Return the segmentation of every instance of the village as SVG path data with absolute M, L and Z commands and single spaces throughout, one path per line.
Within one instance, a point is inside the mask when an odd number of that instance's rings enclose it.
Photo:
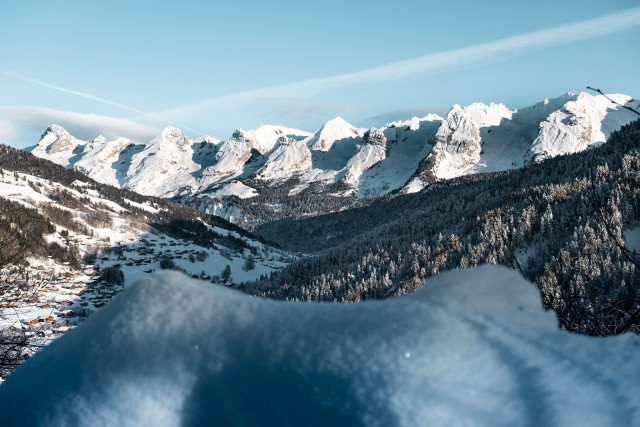
M 46 259 L 31 259 L 26 264 L 6 266 L 0 270 L 0 288 L 4 297 L 0 301 L 0 333 L 3 337 L 25 342 L 23 357 L 28 358 L 38 350 L 80 324 L 94 312 L 104 306 L 125 287 L 158 270 L 165 269 L 178 270 L 191 277 L 206 281 L 212 285 L 233 286 L 244 281 L 251 281 L 283 267 L 292 261 L 291 254 L 276 250 L 257 241 L 251 241 L 252 250 L 231 250 L 221 246 L 205 248 L 184 240 L 175 239 L 162 233 L 147 233 L 136 238 L 132 236 L 121 243 L 96 251 L 94 257 L 85 257 L 86 263 L 81 269 L 74 268 L 67 262 L 61 264 L 50 257 Z M 91 242 L 87 236 L 70 236 L 71 243 L 78 243 L 83 253 L 88 253 Z
M 78 325 L 81 321 L 98 308 L 104 306 L 114 295 L 122 290 L 123 286 L 108 283 L 100 278 L 93 266 L 89 266 L 77 272 L 68 266 L 43 263 L 35 266 L 14 266 L 0 270 L 0 287 L 4 290 L 0 308 L 0 324 L 6 327 L 4 332 L 29 337 L 47 338 L 66 333 L 69 329 Z

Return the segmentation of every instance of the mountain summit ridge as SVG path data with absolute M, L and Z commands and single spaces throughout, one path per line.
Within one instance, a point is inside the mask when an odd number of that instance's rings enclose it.
M 110 142 L 101 137 L 89 142 L 77 139 L 60 126 L 51 124 L 33 151 L 35 155 L 81 171 L 98 181 L 133 190 L 146 195 L 165 197 L 197 198 L 201 207 L 207 200 L 213 204 L 220 202 L 220 194 L 245 198 L 261 194 L 260 186 L 280 187 L 285 197 L 294 197 L 306 191 L 322 192 L 332 196 L 360 200 L 384 195 L 394 191 L 409 193 L 421 190 L 430 182 L 476 173 L 499 171 L 521 167 L 530 162 L 579 151 L 602 144 L 611 133 L 635 118 L 633 114 L 613 103 L 605 96 L 570 92 L 556 98 L 546 99 L 526 108 L 512 109 L 501 103 L 473 103 L 467 106 L 454 105 L 444 118 L 433 114 L 422 117 L 389 123 L 379 128 L 358 128 L 340 117 L 330 119 L 314 133 L 282 126 L 264 125 L 254 130 L 237 129 L 227 141 L 205 136 L 193 140 L 171 125 L 146 144 L 136 144 L 122 137 Z M 620 104 L 638 104 L 629 95 L 607 95 Z

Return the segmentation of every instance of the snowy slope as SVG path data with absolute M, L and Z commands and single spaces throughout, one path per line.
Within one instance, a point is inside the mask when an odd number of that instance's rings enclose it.
M 269 156 L 264 167 L 257 173 L 257 178 L 263 180 L 275 181 L 289 178 L 293 175 L 301 171 L 311 168 L 312 164 L 312 159 L 311 152 L 304 141 L 299 141 L 286 137 L 281 137 L 278 141 L 278 145 Z
M 387 142 L 385 159 L 364 173 L 359 180 L 359 192 L 361 197 L 368 197 L 386 194 L 405 185 L 416 171 L 420 163 L 429 153 L 434 145 L 430 142 L 444 118 L 432 114 L 421 118 L 413 117 L 412 119 L 402 122 L 396 122 L 386 125 L 383 130 Z
M 360 137 L 364 134 L 364 129 L 359 129 L 353 126 L 340 117 L 337 117 L 327 122 L 316 132 L 308 138 L 305 141 L 311 150 L 318 151 L 329 151 L 335 142 L 342 140 L 356 137 Z
M 132 156 L 130 166 L 128 170 L 126 187 L 141 194 L 168 197 L 172 196 L 184 188 L 195 188 L 198 184 L 192 174 L 199 170 L 200 166 L 193 161 L 194 153 L 189 139 L 182 134 L 180 130 L 174 127 L 167 127 L 144 148 L 144 150 Z
M 96 265 L 108 266 L 119 263 L 144 259 L 143 265 L 122 265 L 125 276 L 126 283 L 131 283 L 134 277 L 138 277 L 147 269 L 158 269 L 161 254 L 172 257 L 190 274 L 198 274 L 204 271 L 207 276 L 218 275 L 227 262 L 232 268 L 232 279 L 238 282 L 257 279 L 263 273 L 268 273 L 284 265 L 279 259 L 286 259 L 290 256 L 285 251 L 277 251 L 255 240 L 240 235 L 236 232 L 218 228 L 214 230 L 219 234 L 232 236 L 243 241 L 256 249 L 256 268 L 250 271 L 241 270 L 247 255 L 240 249 L 228 250 L 223 244 L 213 248 L 204 248 L 189 241 L 170 237 L 164 233 L 150 228 L 147 224 L 138 222 L 125 215 L 133 208 L 141 209 L 150 213 L 156 213 L 160 210 L 153 206 L 151 202 L 139 203 L 126 199 L 122 205 L 105 198 L 90 185 L 78 181 L 67 187 L 57 182 L 43 179 L 33 175 L 20 173 L 14 174 L 0 168 L 0 197 L 40 211 L 47 205 L 52 204 L 71 213 L 74 221 L 86 229 L 86 233 L 66 229 L 57 223 L 57 231 L 47 236 L 48 242 L 55 242 L 63 246 L 67 246 L 61 232 L 66 231 L 81 256 L 93 251 L 105 251 L 105 259 L 97 261 Z M 64 191 L 71 197 L 80 200 L 74 210 L 56 203 L 57 192 Z M 206 260 L 193 263 L 187 262 L 187 253 L 202 251 L 208 252 Z M 92 222 L 89 217 L 93 212 L 106 211 L 108 219 L 102 225 Z M 110 256 L 111 249 L 115 247 L 131 252 L 130 257 L 119 255 Z M 143 246 L 150 256 L 135 255 Z M 251 197 L 251 189 L 246 188 L 246 197 Z
M 365 133 L 363 138 L 364 142 L 360 147 L 358 151 L 347 163 L 345 167 L 345 172 L 344 181 L 353 187 L 357 189 L 361 175 L 378 163 L 385 159 L 386 153 L 387 140 L 383 131 L 376 129 L 371 129 Z
M 272 150 L 279 138 L 284 137 L 296 140 L 302 140 L 310 136 L 310 133 L 297 129 L 289 128 L 282 126 L 264 125 L 254 130 L 246 131 L 246 135 L 253 143 L 253 147 L 262 154 L 264 154 Z
M 463 175 L 482 172 L 492 172 L 521 167 L 528 162 L 542 160 L 549 157 L 577 152 L 604 142 L 609 135 L 623 125 L 637 118 L 634 114 L 617 106 L 601 95 L 593 96 L 586 93 L 575 94 L 569 93 L 557 98 L 545 100 L 530 107 L 512 111 L 502 104 L 486 104 L 476 103 L 466 107 L 454 106 L 450 111 L 435 135 L 433 149 L 427 157 L 419 174 L 413 177 L 405 189 L 410 192 L 424 188 L 425 177 L 433 179 L 448 179 Z M 625 95 L 610 95 L 617 103 L 636 105 L 636 101 Z
M 582 93 L 572 97 L 571 101 L 565 103 L 564 108 L 558 109 L 549 115 L 545 121 L 541 123 L 539 135 L 534 142 L 531 150 L 535 159 L 539 160 L 550 157 L 584 150 L 590 146 L 604 143 L 612 131 L 617 129 L 634 117 L 630 111 L 622 110 L 620 115 L 612 115 L 610 110 L 612 105 L 604 96 L 592 96 L 586 93 Z M 624 105 L 632 99 L 628 96 L 620 95 L 611 95 L 612 100 Z
M 107 141 L 105 137 L 100 136 L 84 146 L 83 155 L 79 160 L 74 163 L 74 168 L 97 181 L 103 183 L 119 187 L 122 185 L 118 177 L 119 165 L 115 164 L 119 159 L 121 154 L 132 142 L 126 138 L 118 138 L 112 141 Z
M 231 181 L 231 182 L 224 184 L 218 189 L 210 194 L 214 197 L 220 198 L 230 196 L 234 196 L 238 197 L 242 199 L 254 197 L 258 194 L 256 190 L 246 185 L 239 181 Z
M 124 291 L 107 307 L 27 362 L 0 387 L 0 408 L 5 426 L 40 425 L 155 425 L 168 426 L 212 424 L 246 426 L 268 425 L 467 426 L 593 426 L 640 425 L 639 378 L 640 340 L 635 334 L 603 339 L 571 334 L 557 329 L 554 314 L 541 311 L 539 292 L 513 271 L 491 265 L 474 269 L 451 272 L 433 278 L 417 293 L 389 300 L 348 305 L 280 302 L 253 298 L 230 290 L 193 281 L 176 274 L 155 275 Z

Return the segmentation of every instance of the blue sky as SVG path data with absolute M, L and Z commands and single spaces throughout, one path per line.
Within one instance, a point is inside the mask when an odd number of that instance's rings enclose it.
M 570 91 L 579 93 L 589 84 L 610 92 L 640 97 L 640 4 L 630 0 L 539 0 L 535 2 L 493 1 L 489 2 L 373 1 L 183 1 L 30 1 L 3 2 L 0 10 L 0 141 L 21 147 L 34 144 L 49 123 L 58 123 L 79 137 L 90 139 L 101 133 L 111 137 L 121 135 L 144 141 L 166 125 L 176 125 L 193 137 L 204 133 L 226 139 L 236 127 L 253 128 L 265 123 L 280 124 L 312 131 L 329 119 L 339 115 L 356 126 L 380 126 L 385 122 L 433 112 L 443 114 L 455 103 L 502 102 L 515 109 Z

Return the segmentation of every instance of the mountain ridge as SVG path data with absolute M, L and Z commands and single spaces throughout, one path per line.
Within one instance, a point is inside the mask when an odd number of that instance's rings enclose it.
M 476 173 L 513 169 L 535 161 L 580 151 L 603 143 L 610 134 L 634 118 L 633 114 L 613 103 L 602 95 L 568 93 L 556 98 L 544 100 L 529 107 L 511 110 L 504 104 L 473 103 L 465 107 L 455 104 L 444 118 L 433 114 L 424 117 L 389 123 L 379 128 L 358 128 L 339 117 L 329 120 L 314 133 L 273 125 L 264 125 L 255 130 L 237 129 L 227 141 L 206 136 L 195 139 L 186 138 L 176 127 L 168 127 L 146 145 L 136 145 L 122 137 L 110 142 L 101 137 L 88 142 L 76 139 L 59 126 L 51 125 L 31 152 L 69 168 L 75 168 L 97 180 L 148 195 L 186 201 L 208 212 L 226 215 L 215 208 L 222 202 L 231 204 L 242 213 L 234 216 L 245 226 L 252 227 L 267 220 L 243 211 L 245 206 L 236 204 L 233 198 L 247 199 L 264 195 L 263 186 L 281 187 L 283 196 L 276 204 L 289 204 L 288 199 L 321 193 L 343 199 L 343 207 L 393 192 L 408 193 L 420 191 L 431 182 Z M 638 103 L 628 95 L 608 95 L 621 105 Z

